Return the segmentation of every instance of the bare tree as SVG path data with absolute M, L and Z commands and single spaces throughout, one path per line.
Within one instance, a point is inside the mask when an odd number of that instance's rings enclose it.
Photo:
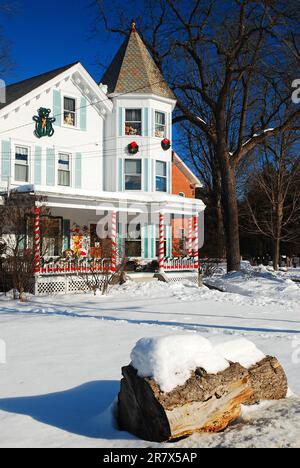
M 1 244 L 1 260 L 2 275 L 7 285 L 11 285 L 14 291 L 15 299 L 18 296 L 21 301 L 26 301 L 25 293 L 31 291 L 34 274 L 34 260 L 33 237 L 34 212 L 36 203 L 40 203 L 41 212 L 41 216 L 49 216 L 49 210 L 43 204 L 45 200 L 28 193 L 12 193 L 3 196 L 0 208 Z M 47 227 L 45 222 L 41 231 L 41 238 L 46 237 Z M 46 255 L 46 244 L 44 243 L 44 251 L 41 251 L 41 256 Z
M 286 132 L 265 144 L 257 158 L 256 163 L 252 168 L 248 183 L 244 201 L 241 205 L 241 223 L 246 232 L 262 236 L 271 239 L 273 246 L 273 262 L 274 270 L 278 268 L 280 257 L 280 247 L 282 242 L 292 242 L 299 238 L 300 206 L 300 159 L 298 152 L 299 138 L 292 132 Z
M 143 2 L 143 10 L 136 5 L 138 28 L 156 63 L 166 77 L 177 97 L 177 113 L 173 123 L 185 121 L 197 128 L 211 144 L 220 169 L 223 221 L 226 235 L 227 267 L 229 271 L 240 269 L 239 229 L 236 173 L 239 166 L 257 146 L 262 144 L 268 139 L 293 128 L 299 130 L 300 106 L 292 108 L 285 113 L 285 109 L 291 98 L 291 82 L 294 77 L 296 57 L 290 53 L 287 44 L 282 38 L 299 26 L 298 4 L 290 0 L 194 0 L 188 3 L 172 0 L 148 1 L 146 9 Z M 100 14 L 109 31 L 123 33 L 129 29 L 124 27 L 124 18 L 129 22 L 127 3 L 121 14 L 109 17 L 120 18 L 120 24 L 111 26 L 104 12 L 111 11 L 112 3 L 98 0 Z M 282 111 L 286 118 L 281 121 Z

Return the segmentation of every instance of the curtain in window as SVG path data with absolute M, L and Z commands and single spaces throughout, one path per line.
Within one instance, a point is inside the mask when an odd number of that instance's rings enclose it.
M 164 126 L 165 124 L 165 114 L 160 112 L 156 112 L 155 115 L 155 120 L 156 124 Z
M 157 161 L 156 168 L 156 170 L 157 176 L 166 177 L 166 163 L 161 161 Z
M 65 186 L 70 186 L 70 172 L 68 171 L 59 170 L 58 173 L 58 185 Z
M 127 109 L 126 112 L 126 121 L 129 122 L 141 122 L 141 110 L 139 109 Z
M 66 111 L 75 112 L 75 100 L 70 98 L 64 98 L 64 110 Z
M 19 182 L 28 182 L 28 166 L 26 165 L 22 165 L 16 164 L 15 167 L 15 180 Z
M 141 160 L 126 160 L 125 163 L 125 172 L 127 175 L 134 174 L 141 174 Z
M 17 145 L 15 153 L 15 159 L 18 161 L 22 161 L 27 162 L 28 160 L 28 150 L 27 148 L 19 147 Z

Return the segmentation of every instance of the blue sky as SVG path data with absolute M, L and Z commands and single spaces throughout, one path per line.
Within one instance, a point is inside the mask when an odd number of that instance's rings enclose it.
M 0 14 L 0 22 L 4 36 L 11 42 L 11 54 L 16 63 L 14 69 L 4 78 L 7 83 L 12 83 L 79 60 L 88 70 L 96 80 L 101 78 L 103 70 L 97 62 L 101 62 L 108 65 L 122 41 L 121 37 L 117 35 L 109 35 L 104 29 L 103 24 L 99 24 L 99 31 L 96 36 L 91 33 L 92 29 L 95 24 L 96 14 L 95 7 L 91 6 L 91 0 L 51 0 L 47 2 L 43 2 L 36 0 L 13 0 L 15 13 L 11 15 Z

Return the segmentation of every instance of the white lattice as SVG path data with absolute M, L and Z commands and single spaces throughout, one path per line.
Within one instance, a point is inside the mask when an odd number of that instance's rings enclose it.
M 198 279 L 197 274 L 183 273 L 170 273 L 166 272 L 166 277 L 167 277 L 169 282 L 173 282 L 177 283 L 181 282 L 188 281 L 192 282 L 196 284 L 198 283 Z

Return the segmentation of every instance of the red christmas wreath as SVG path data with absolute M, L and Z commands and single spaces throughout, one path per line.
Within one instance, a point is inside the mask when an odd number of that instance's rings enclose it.
M 166 138 L 162 140 L 161 145 L 163 150 L 166 151 L 170 149 L 171 145 L 171 143 L 169 139 Z
M 139 152 L 139 145 L 134 141 L 135 142 L 131 142 L 128 146 L 128 150 L 129 154 L 135 155 L 136 154 Z

